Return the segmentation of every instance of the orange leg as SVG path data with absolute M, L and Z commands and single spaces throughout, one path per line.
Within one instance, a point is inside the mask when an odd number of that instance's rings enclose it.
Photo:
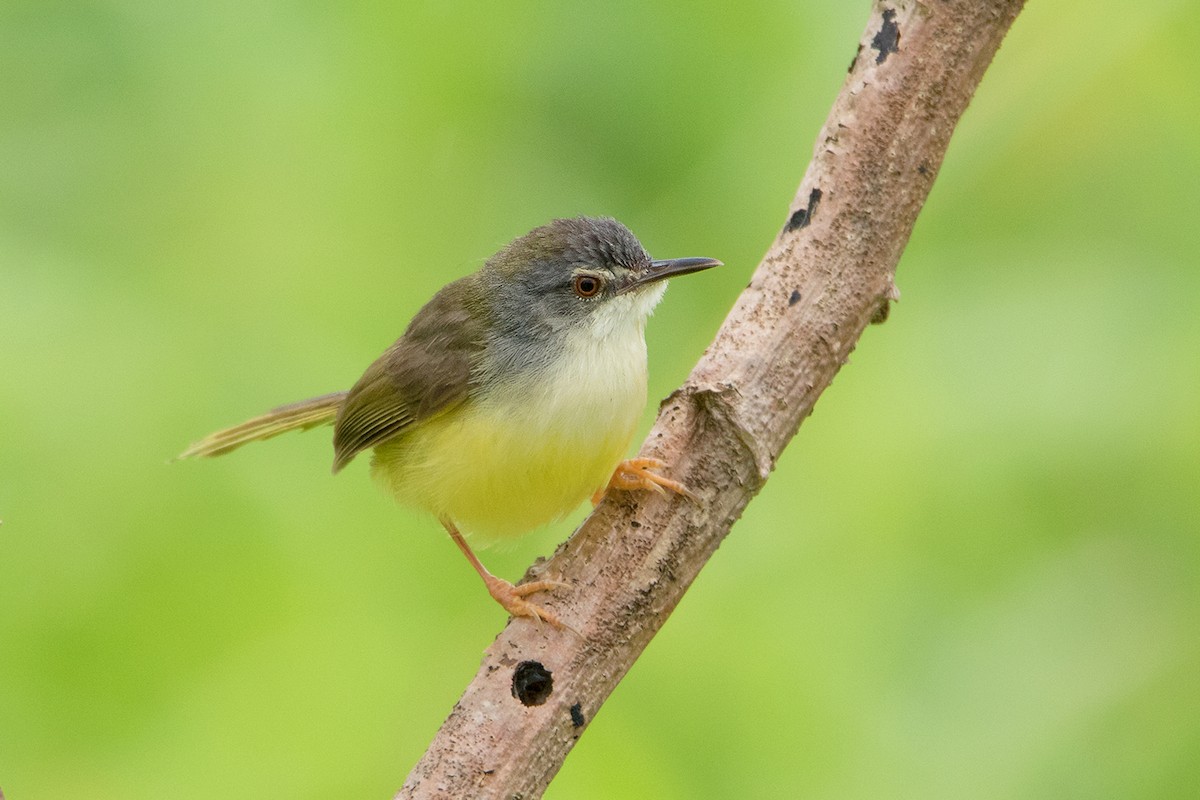
M 597 505 L 608 491 L 615 489 L 630 491 L 642 489 L 664 494 L 668 491 L 682 495 L 694 501 L 699 500 L 688 488 L 681 483 L 658 474 L 653 470 L 660 470 L 666 466 L 665 462 L 652 458 L 636 458 L 623 461 L 617 466 L 607 485 L 596 492 L 592 498 L 593 505 Z
M 446 519 L 441 519 L 442 523 L 450 536 L 480 576 L 493 599 L 514 617 L 531 617 L 536 623 L 543 620 L 558 628 L 570 628 L 554 613 L 524 599 L 527 595 L 569 585 L 561 582 L 544 580 L 515 585 L 494 575 L 484 567 L 453 523 Z

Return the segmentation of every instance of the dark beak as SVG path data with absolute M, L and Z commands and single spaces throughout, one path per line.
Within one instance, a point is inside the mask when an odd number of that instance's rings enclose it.
M 715 259 L 699 257 L 689 257 L 676 259 L 652 261 L 650 267 L 643 272 L 633 277 L 626 283 L 616 290 L 617 295 L 642 286 L 668 278 L 696 272 L 717 266 L 721 266 L 722 262 Z

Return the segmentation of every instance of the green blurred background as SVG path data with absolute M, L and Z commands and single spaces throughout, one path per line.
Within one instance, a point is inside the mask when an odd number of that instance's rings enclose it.
M 391 797 L 473 673 L 503 618 L 436 523 L 396 507 L 369 482 L 363 458 L 334 480 L 328 434 L 293 435 L 214 461 L 165 465 L 191 439 L 281 403 L 349 386 L 438 286 L 476 267 L 505 241 L 554 216 L 610 213 L 632 226 L 655 256 L 717 255 L 729 266 L 675 286 L 649 327 L 652 401 L 682 381 L 779 228 L 866 21 L 866 3 L 613 4 L 447 4 L 9 0 L 0 6 L 0 742 L 0 785 L 10 798 Z M 1200 789 L 1200 273 L 1200 101 L 1194 67 L 1200 8 L 1189 0 L 1033 4 L 1018 20 L 963 121 L 897 274 L 903 298 L 885 326 L 870 329 L 759 497 L 567 761 L 548 798 L 1044 798 L 1195 797 Z M 568 522 L 485 557 L 511 579 L 571 531 Z

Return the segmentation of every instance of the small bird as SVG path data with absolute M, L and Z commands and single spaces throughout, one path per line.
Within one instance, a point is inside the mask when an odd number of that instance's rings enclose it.
M 665 464 L 647 458 L 623 460 L 646 402 L 647 368 L 644 324 L 666 289 L 666 279 L 721 265 L 711 257 L 652 260 L 630 230 L 612 218 L 557 219 L 512 241 L 474 273 L 446 285 L 415 315 L 403 335 L 374 362 L 351 389 L 283 406 L 191 445 L 179 458 L 214 456 L 284 432 L 333 423 L 334 474 L 362 451 L 373 449 L 371 473 L 401 503 L 435 515 L 481 577 L 492 597 L 511 614 L 563 625 L 554 613 L 524 598 L 563 585 L 553 580 L 515 585 L 489 573 L 468 545 L 462 531 L 493 539 L 518 535 L 563 517 L 589 497 L 597 504 L 608 489 L 668 491 L 691 496 L 683 485 L 657 473 Z

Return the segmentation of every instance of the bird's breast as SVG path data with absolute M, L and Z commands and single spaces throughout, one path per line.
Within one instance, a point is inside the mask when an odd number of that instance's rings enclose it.
M 501 387 L 489 393 L 485 403 L 490 404 L 501 414 L 533 424 L 545 432 L 568 441 L 605 439 L 613 429 L 630 436 L 629 428 L 635 425 L 645 404 L 646 382 L 646 357 L 645 346 L 639 330 L 637 334 L 605 339 L 592 338 L 585 330 L 567 335 L 560 353 L 533 374 L 510 376 Z
M 387 481 L 399 500 L 450 519 L 464 529 L 496 538 L 522 533 L 564 516 L 604 485 L 629 446 L 646 402 L 646 352 L 640 324 L 617 336 L 597 337 L 585 329 L 566 334 L 553 356 L 534 369 L 492 380 L 464 405 L 421 426 L 392 445 L 377 448 L 376 471 Z

